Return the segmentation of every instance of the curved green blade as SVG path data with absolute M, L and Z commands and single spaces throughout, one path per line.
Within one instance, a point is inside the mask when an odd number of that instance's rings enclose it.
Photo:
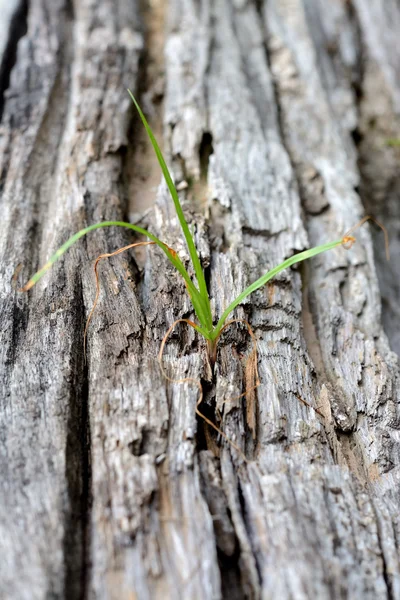
M 228 307 L 224 312 L 212 334 L 213 339 L 217 338 L 228 316 L 246 297 L 267 283 L 272 278 L 280 272 L 294 264 L 305 260 L 343 244 L 343 237 L 339 240 L 322 245 L 321 245 L 294 255 L 269 271 L 244 290 Z
M 161 151 L 153 133 L 139 105 L 131 91 L 128 88 L 128 92 L 137 110 L 151 142 L 159 163 L 173 201 L 177 215 L 185 237 L 195 272 L 199 287 L 200 294 L 207 320 L 208 329 L 212 330 L 212 318 L 208 292 L 203 272 L 194 241 L 183 213 L 178 194 L 167 166 Z
M 155 236 L 143 228 L 126 222 L 116 221 L 105 221 L 85 228 L 81 230 L 72 236 L 53 254 L 45 265 L 38 271 L 37 271 L 20 291 L 27 291 L 32 288 L 51 267 L 66 251 L 82 237 L 90 232 L 103 227 L 115 226 L 127 228 L 146 236 L 156 244 L 165 253 L 167 257 L 184 279 L 195 311 L 202 325 L 201 329 L 201 333 L 207 336 L 203 329 L 207 322 L 203 306 L 199 292 L 190 278 L 182 262 L 179 258 L 176 252 Z

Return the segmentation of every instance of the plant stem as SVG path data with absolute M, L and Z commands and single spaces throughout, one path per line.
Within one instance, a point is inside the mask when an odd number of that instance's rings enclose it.
M 207 350 L 209 361 L 210 359 L 211 367 L 213 368 L 216 362 L 217 354 L 217 342 L 218 338 L 213 338 L 215 339 L 207 339 Z

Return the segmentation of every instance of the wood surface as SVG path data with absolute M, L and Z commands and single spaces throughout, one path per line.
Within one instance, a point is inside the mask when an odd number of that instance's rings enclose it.
M 80 599 L 118 600 L 189 599 L 400 599 L 400 414 L 399 410 L 400 294 L 400 150 L 386 141 L 400 136 L 400 4 L 393 0 L 18 0 L 13 11 L 0 6 L 0 304 L 0 598 L 9 600 Z M 154 246 L 100 262 L 101 298 L 89 330 L 86 365 L 83 353 L 83 329 L 96 292 L 92 264 L 97 256 L 139 239 L 119 229 L 98 230 L 82 240 L 25 296 L 17 290 L 74 231 L 101 220 L 130 219 L 148 228 L 189 260 L 165 183 L 125 88 L 132 88 L 159 139 L 178 186 L 205 270 L 216 320 L 242 288 L 295 252 L 336 239 L 370 211 L 390 229 L 392 261 L 385 261 L 383 235 L 373 226 L 360 229 L 353 249 L 339 248 L 286 271 L 245 301 L 232 316 L 249 320 L 257 339 L 259 378 L 256 440 L 245 426 L 245 400 L 232 400 L 246 388 L 240 357 L 252 350 L 245 327 L 234 325 L 222 335 L 213 377 L 207 364 L 204 343 L 193 331 L 178 325 L 166 348 L 165 363 L 169 376 L 201 378 L 206 395 L 202 409 L 246 455 L 247 461 L 196 418 L 197 385 L 167 383 L 156 359 L 164 334 L 176 318 L 194 318 L 184 285 Z

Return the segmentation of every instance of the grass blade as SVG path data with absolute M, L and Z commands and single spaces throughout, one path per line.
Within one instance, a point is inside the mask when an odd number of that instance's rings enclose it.
M 207 325 L 210 330 L 212 329 L 212 318 L 210 305 L 207 288 L 202 267 L 199 259 L 194 241 L 184 215 L 179 199 L 178 194 L 167 166 L 161 151 L 153 133 L 140 107 L 131 91 L 128 88 L 128 92 L 137 110 L 148 135 L 152 144 L 172 198 L 178 218 L 184 234 L 195 272 L 203 304 L 207 317 Z
M 190 278 L 182 262 L 179 258 L 176 252 L 155 236 L 143 228 L 126 222 L 116 221 L 106 221 L 89 226 L 81 230 L 68 239 L 51 257 L 45 265 L 38 271 L 33 276 L 21 290 L 25 292 L 32 288 L 51 267 L 66 251 L 82 237 L 90 232 L 103 227 L 115 226 L 127 228 L 146 236 L 154 242 L 166 255 L 169 260 L 185 280 L 186 286 L 195 311 L 203 327 L 199 328 L 202 334 L 208 337 L 204 327 L 207 322 L 202 300 L 199 292 Z
M 244 290 L 228 307 L 224 312 L 212 334 L 213 339 L 217 338 L 228 316 L 245 298 L 258 289 L 266 284 L 269 280 L 282 271 L 292 265 L 305 260 L 343 244 L 345 238 L 340 239 L 323 245 L 321 245 L 294 255 L 269 271 Z

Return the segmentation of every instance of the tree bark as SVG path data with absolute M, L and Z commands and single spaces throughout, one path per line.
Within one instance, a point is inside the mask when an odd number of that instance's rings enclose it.
M 400 489 L 399 339 L 400 151 L 385 142 L 400 136 L 399 3 L 394 0 L 129 0 L 17 0 L 14 9 L 0 12 L 0 31 L 9 32 L 0 42 L 0 182 L 2 226 L 0 230 L 0 598 L 24 600 L 52 598 L 128 599 L 241 599 L 368 598 L 400 599 L 399 524 Z M 129 86 L 137 96 L 168 158 L 206 273 L 215 319 L 244 287 L 295 252 L 336 239 L 371 210 L 389 228 L 393 260 L 385 263 L 383 238 L 363 226 L 351 251 L 339 248 L 286 271 L 248 299 L 232 315 L 250 321 L 258 345 L 257 439 L 245 427 L 245 400 L 234 400 L 247 386 L 239 357 L 252 349 L 246 328 L 233 325 L 221 338 L 214 375 L 206 363 L 204 342 L 191 330 L 178 325 L 165 350 L 165 364 L 170 376 L 202 379 L 205 396 L 202 409 L 247 456 L 247 460 L 196 417 L 197 385 L 167 383 L 156 358 L 165 332 L 177 318 L 195 318 L 183 284 L 154 246 L 100 262 L 101 299 L 89 330 L 86 364 L 83 353 L 83 329 L 94 299 L 93 259 L 137 239 L 117 229 L 98 230 L 82 240 L 25 296 L 16 290 L 74 231 L 104 219 L 138 219 L 188 261 L 187 251 L 155 158 L 125 89 Z

